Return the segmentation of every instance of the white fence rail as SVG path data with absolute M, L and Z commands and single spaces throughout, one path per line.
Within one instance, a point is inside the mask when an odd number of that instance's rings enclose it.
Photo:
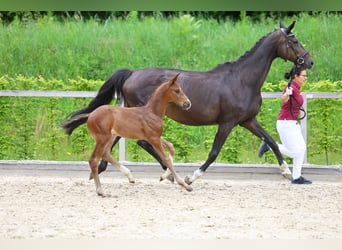
M 79 98 L 91 98 L 96 96 L 97 92 L 87 91 L 31 91 L 23 90 L 25 91 L 19 90 L 0 90 L 0 96 L 5 96 L 28 97 L 56 97 Z M 322 99 L 335 99 L 342 98 L 342 92 L 303 92 L 304 102 L 304 109 L 307 110 L 307 99 L 321 98 Z M 126 161 L 125 139 L 121 139 L 119 142 L 119 161 Z M 280 98 L 282 92 L 263 92 L 262 95 L 263 98 Z M 301 122 L 301 128 L 306 143 L 307 141 L 307 115 Z M 307 154 L 305 157 L 305 163 L 307 163 Z

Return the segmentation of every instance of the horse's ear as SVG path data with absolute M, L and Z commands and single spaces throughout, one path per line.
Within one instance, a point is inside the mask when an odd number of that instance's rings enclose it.
M 289 34 L 294 27 L 296 22 L 297 21 L 293 21 L 291 25 L 287 28 L 287 33 Z
M 286 29 L 286 28 L 282 21 L 280 21 L 280 28 Z
M 180 74 L 179 72 L 177 75 L 175 75 L 171 81 L 172 83 L 176 82 Z

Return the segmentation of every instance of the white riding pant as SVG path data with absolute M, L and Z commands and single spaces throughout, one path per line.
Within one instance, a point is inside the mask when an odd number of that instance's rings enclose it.
M 293 120 L 277 120 L 276 127 L 282 144 L 278 144 L 279 149 L 281 153 L 293 159 L 293 166 L 292 175 L 293 179 L 298 179 L 301 175 L 302 166 L 304 161 L 306 149 L 306 145 L 303 137 L 301 132 L 301 128 L 297 121 Z

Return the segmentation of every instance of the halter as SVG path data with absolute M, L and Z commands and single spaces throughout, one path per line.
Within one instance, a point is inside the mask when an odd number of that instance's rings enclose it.
M 301 44 L 299 45 L 303 48 L 304 52 L 302 55 L 300 55 L 289 39 L 291 37 L 295 35 L 293 34 L 287 34 L 284 28 L 282 28 L 280 29 L 282 33 L 286 40 L 286 54 L 285 61 L 287 61 L 288 53 L 288 48 L 290 47 L 296 56 L 296 60 L 295 64 L 297 65 L 301 65 L 304 64 L 305 60 L 304 58 L 309 52 L 306 50 L 304 48 Z
M 304 47 L 300 44 L 304 51 L 304 52 L 301 56 L 295 48 L 289 39 L 291 37 L 295 35 L 293 34 L 287 34 L 284 28 L 280 28 L 281 31 L 286 40 L 286 56 L 285 61 L 287 61 L 288 53 L 288 48 L 290 47 L 296 56 L 296 60 L 295 65 L 297 66 L 301 66 L 305 61 L 304 56 L 308 54 L 309 53 L 308 51 L 304 49 Z M 299 104 L 298 100 L 291 95 L 290 96 L 290 111 L 293 118 L 294 118 L 292 99 L 294 99 L 297 104 Z M 301 120 L 305 118 L 306 114 L 306 112 L 303 107 L 298 108 L 303 112 L 303 116 L 297 119 L 300 120 Z M 291 87 L 291 83 L 293 79 L 292 76 L 290 80 L 288 83 L 288 87 Z

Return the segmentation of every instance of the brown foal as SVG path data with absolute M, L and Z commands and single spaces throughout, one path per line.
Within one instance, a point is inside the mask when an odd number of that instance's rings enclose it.
M 170 80 L 159 86 L 152 95 L 146 105 L 139 107 L 132 107 L 132 108 L 104 105 L 99 107 L 88 115 L 80 115 L 68 122 L 77 122 L 81 119 L 87 119 L 87 126 L 90 133 L 94 139 L 96 144 L 94 149 L 89 159 L 89 163 L 96 187 L 96 191 L 99 196 L 106 196 L 102 189 L 98 173 L 98 164 L 101 159 L 108 161 L 126 175 L 131 183 L 135 182 L 130 170 L 114 159 L 111 154 L 111 148 L 116 137 L 118 136 L 130 139 L 140 140 L 144 140 L 150 143 L 156 151 L 168 169 L 161 179 L 165 179 L 171 173 L 179 185 L 183 186 L 188 192 L 193 190 L 176 172 L 173 166 L 172 159 L 174 155 L 174 149 L 172 144 L 161 137 L 164 125 L 163 120 L 168 103 L 173 103 L 185 110 L 190 109 L 191 105 L 190 101 L 184 93 L 177 81 L 179 73 Z M 165 152 L 163 146 L 167 147 L 171 157 Z

